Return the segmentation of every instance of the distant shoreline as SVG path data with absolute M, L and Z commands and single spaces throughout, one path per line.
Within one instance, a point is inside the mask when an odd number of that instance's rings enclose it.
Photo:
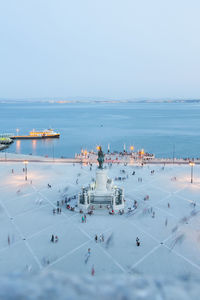
M 200 99 L 156 99 L 158 100 L 150 99 L 145 100 L 143 99 L 139 100 L 129 99 L 124 99 L 120 100 L 114 99 L 101 99 L 97 100 L 93 99 L 83 99 L 78 100 L 72 99 L 73 100 L 57 99 L 0 99 L 0 104 L 18 104 L 22 103 L 29 104 L 39 104 L 37 103 L 46 104 L 121 104 L 119 103 L 124 104 L 145 103 L 147 104 L 152 103 L 167 103 L 171 104 L 176 103 L 185 103 L 189 104 L 196 103 L 200 103 Z

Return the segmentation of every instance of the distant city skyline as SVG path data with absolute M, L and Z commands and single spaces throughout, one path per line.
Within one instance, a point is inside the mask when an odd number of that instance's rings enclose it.
M 101 0 L 77 0 L 73 1 L 63 0 L 28 0 L 9 1 L 0 1 L 0 37 L 1 41 L 0 54 L 0 99 L 61 98 L 92 98 L 127 99 L 200 99 L 200 93 L 200 42 L 199 37 L 200 21 L 199 17 L 200 3 L 196 0 L 170 0 L 166 1 L 154 0 L 143 0 L 139 1 L 129 0 Z

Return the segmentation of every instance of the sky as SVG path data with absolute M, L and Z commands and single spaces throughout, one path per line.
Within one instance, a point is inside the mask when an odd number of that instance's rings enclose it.
M 66 0 L 0 0 L 0 98 L 80 97 L 134 98 L 200 98 L 200 16 L 200 0 Z

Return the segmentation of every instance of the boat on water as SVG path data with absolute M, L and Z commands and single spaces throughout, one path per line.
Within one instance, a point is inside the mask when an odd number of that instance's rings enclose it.
M 11 138 L 7 137 L 0 137 L 0 146 L 1 144 L 8 145 L 10 144 L 14 142 L 13 141 Z
M 54 138 L 58 138 L 60 137 L 60 133 L 56 132 L 52 129 L 47 129 L 43 131 L 38 131 L 32 130 L 34 131 L 29 132 L 29 135 L 20 135 L 12 136 L 9 138 L 14 139 L 41 139 Z

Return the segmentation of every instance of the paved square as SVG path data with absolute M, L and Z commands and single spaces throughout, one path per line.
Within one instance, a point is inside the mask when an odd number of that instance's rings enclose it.
M 77 209 L 73 212 L 66 209 L 66 204 L 60 203 L 64 198 L 74 196 L 95 177 L 96 165 L 90 170 L 89 166 L 53 163 L 28 163 L 28 179 L 26 183 L 23 171 L 23 164 L 19 163 L 0 162 L 0 220 L 1 224 L 0 237 L 0 273 L 4 274 L 10 272 L 27 271 L 32 272 L 44 269 L 61 270 L 65 272 L 81 274 L 89 274 L 93 265 L 96 275 L 105 275 L 105 273 L 141 273 L 165 275 L 171 274 L 176 275 L 200 274 L 200 179 L 197 177 L 199 166 L 195 166 L 195 174 L 194 183 L 190 184 L 190 166 L 171 165 L 163 167 L 162 165 L 146 165 L 142 167 L 137 165 L 125 166 L 120 164 L 107 168 L 109 177 L 115 179 L 123 174 L 125 181 L 115 180 L 116 185 L 124 187 L 125 193 L 125 215 L 109 215 L 107 210 L 96 210 L 92 216 L 87 215 L 87 223 L 81 223 L 81 215 Z M 128 209 L 133 207 L 134 200 L 138 201 L 138 207 L 132 214 L 128 214 Z M 97 233 L 98 236 L 104 234 L 104 242 L 95 242 L 94 238 Z M 57 208 L 57 200 L 62 210 L 61 214 L 53 214 L 53 209 Z M 58 242 L 51 243 L 51 234 L 58 235 Z M 136 247 L 136 236 L 140 239 L 141 243 L 140 247 Z M 91 254 L 87 256 L 88 248 L 92 249 Z M 145 195 L 149 195 L 149 200 L 144 200 Z M 142 182 L 138 182 L 138 177 L 142 177 Z M 74 206 L 77 200 L 71 200 Z M 47 188 L 49 183 L 52 188 Z M 10 170 L 14 168 L 14 174 Z M 156 172 L 151 174 L 152 169 Z

